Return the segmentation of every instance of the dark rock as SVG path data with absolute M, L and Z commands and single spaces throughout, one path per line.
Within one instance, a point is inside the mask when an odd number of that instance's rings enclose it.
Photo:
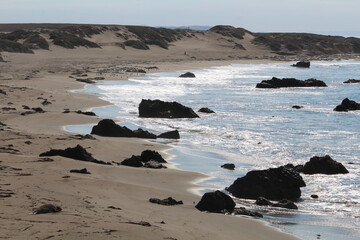
M 156 139 L 157 137 L 156 135 L 149 132 L 140 128 L 138 130 L 134 130 L 133 132 L 134 136 L 132 137 L 143 138 L 152 139 Z
M 284 199 L 280 201 L 271 205 L 273 207 L 277 207 L 289 209 L 298 209 L 298 207 L 294 204 L 295 203 L 286 199 Z
M 75 169 L 70 170 L 71 173 L 75 173 L 86 174 L 92 174 L 85 168 L 79 170 Z
M 343 82 L 346 83 L 360 83 L 360 80 L 353 79 L 349 79 L 349 80 Z
M 259 218 L 263 218 L 263 215 L 260 213 L 255 211 L 251 211 L 244 208 L 245 207 L 241 207 L 239 208 L 235 208 L 233 212 L 231 212 L 235 215 L 243 215 Z
M 306 186 L 301 176 L 297 172 L 283 166 L 276 168 L 272 168 L 265 170 L 257 170 L 248 172 L 244 177 L 239 178 L 230 186 L 226 189 L 234 196 L 239 198 L 256 199 L 260 197 L 264 197 L 268 199 L 275 200 L 288 199 L 293 200 L 297 200 L 301 196 L 301 192 L 300 187 Z
M 185 78 L 195 78 L 196 77 L 194 73 L 188 72 L 183 74 L 182 74 L 178 77 Z
M 84 112 L 80 110 L 76 111 L 77 114 L 81 114 L 89 116 L 95 116 L 97 115 L 93 112 L 89 111 Z
M 0 94 L 2 94 L 7 95 L 5 91 L 0 89 Z
M 276 88 L 295 87 L 327 87 L 327 86 L 323 81 L 314 79 L 303 80 L 299 80 L 294 78 L 285 78 L 281 79 L 274 77 L 270 80 L 264 80 L 256 85 L 256 88 Z
M 37 208 L 34 208 L 33 211 L 34 214 L 39 214 L 54 213 L 62 211 L 62 208 L 58 206 L 51 204 L 47 204 L 43 205 Z
M 175 131 L 171 131 L 163 133 L 157 136 L 157 138 L 175 139 L 180 139 L 180 135 L 178 131 L 179 130 L 173 130 Z
M 224 193 L 220 191 L 217 191 L 213 192 L 209 192 L 204 194 L 201 199 L 199 203 L 195 206 L 198 210 L 202 211 L 206 211 L 218 213 L 225 210 L 231 212 L 233 211 L 235 207 L 235 203 L 231 197 Z
M 220 167 L 230 170 L 234 170 L 235 169 L 235 165 L 232 163 L 227 163 L 225 164 L 224 164 Z
M 105 77 L 95 77 L 94 80 L 105 80 Z
M 201 110 L 200 108 L 198 112 L 206 113 L 210 113 L 208 114 L 212 113 L 216 113 L 214 111 L 208 108 L 201 108 Z
M 272 202 L 267 199 L 263 197 L 259 197 L 256 201 L 255 204 L 261 206 L 267 206 L 272 205 Z
M 310 196 L 312 197 L 310 198 L 317 199 L 320 197 L 318 195 L 314 194 Z
M 141 161 L 143 162 L 147 162 L 151 160 L 152 160 L 159 163 L 167 163 L 164 159 L 158 152 L 150 150 L 146 150 L 141 153 Z
M 141 158 L 140 156 L 136 156 L 134 155 L 130 158 L 126 159 L 121 162 L 121 166 L 122 165 L 133 167 L 142 167 L 143 165 L 142 161 L 141 163 Z
M 23 109 L 28 110 L 30 109 L 30 107 L 26 105 L 22 105 Z
M 93 158 L 91 154 L 86 151 L 81 145 L 77 145 L 76 147 L 72 148 L 67 148 L 64 150 L 57 149 L 53 149 L 47 152 L 42 153 L 39 155 L 40 157 L 45 156 L 60 156 L 68 158 L 76 159 L 77 160 L 90 162 L 94 163 L 107 165 L 111 165 L 111 163 L 106 162 L 97 160 L 94 158 Z
M 0 108 L 5 111 L 9 111 L 16 110 L 16 108 L 10 107 L 2 107 L 4 108 Z
M 349 111 L 360 110 L 360 103 L 358 103 L 354 101 L 350 100 L 347 98 L 345 98 L 340 105 L 336 106 L 337 107 L 333 110 L 336 111 L 341 111 L 345 112 Z
M 181 200 L 179 201 L 176 200 L 171 197 L 169 197 L 167 198 L 162 200 L 157 198 L 151 198 L 150 197 L 149 202 L 158 204 L 163 205 L 169 206 L 176 205 L 180 205 L 184 203 Z
M 291 65 L 294 67 L 309 68 L 310 68 L 310 62 L 308 61 L 299 61 L 301 62 L 296 62 L 298 63 Z
M 149 132 L 141 129 L 135 130 L 133 131 L 124 126 L 124 127 L 117 125 L 113 120 L 109 119 L 105 119 L 100 121 L 97 125 L 92 128 L 91 134 L 95 134 L 100 136 L 115 137 L 132 137 L 143 138 L 156 139 L 156 135 Z
M 149 160 L 151 161 L 146 162 L 144 165 L 145 168 L 158 169 L 167 168 L 167 167 L 160 163 L 153 160 Z
M 92 129 L 91 134 L 95 134 L 100 136 L 119 137 L 132 137 L 134 136 L 132 131 L 126 127 L 122 127 L 116 124 L 113 120 L 109 119 L 104 119 L 99 122 L 98 125 L 94 126 Z
M 344 174 L 349 173 L 347 169 L 340 163 L 334 160 L 328 155 L 321 157 L 315 156 L 311 158 L 309 162 L 305 163 L 303 167 L 302 172 L 305 174 L 319 174 L 317 173 L 324 174 Z
M 166 102 L 159 100 L 147 100 L 143 99 L 140 104 L 139 107 L 139 116 L 141 117 L 154 118 L 198 118 L 199 116 L 190 108 L 182 105 L 182 104 L 175 102 Z
M 291 107 L 294 109 L 302 109 L 304 107 L 302 106 L 295 105 Z

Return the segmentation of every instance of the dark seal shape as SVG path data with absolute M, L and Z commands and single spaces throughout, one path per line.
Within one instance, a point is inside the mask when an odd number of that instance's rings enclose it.
M 195 78 L 196 77 L 194 73 L 188 72 L 183 74 L 182 74 L 178 77 L 183 78 Z
M 34 214 L 39 214 L 54 213 L 62 211 L 62 208 L 58 206 L 51 204 L 47 204 L 43 205 L 37 208 L 34 208 L 33 211 Z

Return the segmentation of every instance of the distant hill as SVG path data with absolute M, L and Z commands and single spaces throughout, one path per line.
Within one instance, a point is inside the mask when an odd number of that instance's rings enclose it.
M 219 52 L 227 56 L 233 55 L 242 56 L 249 56 L 251 48 L 251 53 L 258 52 L 262 54 L 273 54 L 281 56 L 302 55 L 308 56 L 342 54 L 360 54 L 360 39 L 352 37 L 329 36 L 325 35 L 302 33 L 254 33 L 243 28 L 237 28 L 230 26 L 220 25 L 212 27 L 202 26 L 171 27 L 171 28 L 141 26 L 109 25 L 59 24 L 0 24 L 0 52 L 32 53 L 39 49 L 46 50 L 50 50 L 55 46 L 71 49 L 80 47 L 91 48 L 102 48 L 112 46 L 118 47 L 119 51 L 131 48 L 139 50 L 148 50 L 155 46 L 165 50 L 176 47 L 177 43 L 184 42 L 194 41 L 202 47 L 204 52 L 217 48 Z M 181 51 L 185 51 L 189 50 L 183 47 Z M 203 48 L 206 44 L 207 49 Z

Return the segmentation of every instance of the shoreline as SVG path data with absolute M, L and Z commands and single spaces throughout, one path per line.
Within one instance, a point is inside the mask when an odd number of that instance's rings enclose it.
M 109 104 L 95 96 L 65 92 L 56 92 L 56 89 L 73 89 L 79 87 L 79 83 L 65 81 L 67 73 L 54 76 L 48 73 L 44 76 L 27 81 L 21 80 L 10 80 L 1 85 L 8 93 L 6 98 L 16 110 L 2 114 L 0 121 L 8 125 L 4 127 L 2 141 L 8 138 L 8 148 L 17 150 L 15 155 L 11 152 L 3 152 L 1 165 L 10 167 L 7 174 L 1 176 L 2 182 L 11 184 L 1 188 L 14 192 L 11 197 L 3 199 L 5 206 L 0 215 L 4 223 L 4 235 L 8 237 L 47 237 L 53 234 L 55 239 L 64 237 L 73 238 L 85 236 L 89 239 L 94 239 L 109 233 L 101 229 L 116 229 L 120 227 L 121 231 L 111 231 L 110 234 L 114 236 L 118 234 L 131 238 L 144 237 L 148 239 L 157 239 L 167 237 L 206 239 L 232 239 L 238 236 L 238 223 L 244 226 L 243 233 L 244 239 L 298 239 L 269 226 L 262 221 L 198 212 L 191 203 L 199 201 L 199 197 L 188 191 L 190 179 L 197 180 L 201 175 L 184 171 L 166 169 L 159 177 L 156 170 L 132 169 L 128 167 L 118 167 L 100 166 L 59 157 L 53 157 L 53 162 L 47 163 L 36 162 L 37 155 L 52 148 L 72 147 L 78 143 L 90 147 L 89 152 L 93 153 L 96 158 L 105 160 L 116 159 L 123 159 L 131 154 L 139 154 L 141 150 L 149 147 L 161 151 L 165 147 L 158 144 L 144 142 L 138 139 L 111 139 L 95 136 L 96 140 L 74 139 L 72 134 L 64 132 L 61 126 L 79 124 L 96 123 L 99 119 L 72 113 L 68 115 L 61 113 L 65 106 L 71 106 L 73 110 L 79 109 L 85 110 L 91 107 L 98 107 Z M 147 199 L 151 197 L 167 197 L 171 195 L 184 201 L 186 205 L 179 207 L 165 207 L 148 204 Z M 58 203 L 63 209 L 62 213 L 48 215 L 28 215 L 32 208 L 49 202 Z M 53 104 L 42 106 L 46 112 L 19 116 L 24 99 L 30 107 L 39 106 L 45 97 Z M 71 178 L 62 178 L 70 173 L 63 170 L 86 166 L 92 174 L 88 176 L 69 174 Z M 148 228 L 117 222 L 137 221 L 149 221 L 154 226 Z M 111 205 L 120 206 L 121 217 L 113 210 L 108 210 L 106 206 Z M 161 219 L 165 219 L 166 225 L 158 225 Z M 118 195 L 126 189 L 127 196 Z M 219 222 L 227 224 L 219 229 Z M 26 97 L 21 88 L 26 86 Z M 29 144 L 24 144 L 24 139 L 30 139 Z M 89 236 L 89 225 L 93 233 Z M 17 229 L 26 229 L 20 233 Z M 104 218 L 112 221 L 103 222 Z M 137 212 L 140 207 L 143 212 Z M 167 181 L 166 185 L 160 184 Z M 115 193 L 113 189 L 119 189 Z M 26 173 L 22 174 L 15 171 Z

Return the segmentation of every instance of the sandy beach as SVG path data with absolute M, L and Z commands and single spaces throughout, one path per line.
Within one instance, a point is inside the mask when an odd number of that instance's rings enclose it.
M 107 166 L 84 162 L 58 156 L 52 157 L 50 161 L 42 161 L 38 154 L 53 149 L 62 149 L 80 144 L 97 159 L 109 162 L 119 162 L 146 149 L 158 150 L 166 157 L 167 146 L 132 138 L 112 138 L 95 136 L 88 138 L 64 131 L 63 126 L 70 125 L 97 123 L 100 118 L 74 113 L 78 110 L 85 111 L 93 107 L 105 106 L 109 104 L 95 96 L 71 92 L 83 88 L 85 84 L 74 80 L 78 78 L 87 78 L 102 77 L 106 80 L 124 80 L 140 74 L 124 72 L 121 68 L 145 68 L 158 67 L 146 72 L 161 72 L 191 69 L 239 63 L 266 62 L 270 60 L 251 60 L 215 59 L 220 55 L 225 56 L 223 49 L 206 47 L 191 42 L 182 42 L 172 49 L 166 50 L 155 47 L 149 52 L 129 49 L 125 51 L 118 52 L 111 46 L 100 49 L 91 49 L 81 48 L 69 50 L 53 46 L 51 51 L 38 50 L 33 54 L 1 53 L 6 62 L 0 62 L 0 87 L 6 94 L 0 94 L 1 102 L 0 120 L 1 124 L 0 169 L 0 200 L 2 204 L 0 215 L 2 228 L 0 238 L 9 239 L 183 239 L 297 239 L 268 226 L 263 222 L 247 218 L 200 212 L 194 207 L 201 197 L 195 194 L 192 189 L 202 187 L 195 184 L 205 176 L 197 173 L 171 169 L 156 170 L 113 165 Z M 32 214 L 33 208 L 49 203 L 61 206 L 62 212 L 37 215 Z M 150 203 L 149 198 L 165 198 L 170 197 L 183 201 L 185 205 L 173 206 L 163 206 Z M 89 175 L 70 173 L 70 169 L 88 168 Z M 189 59 L 183 52 L 190 47 L 198 59 Z M 37 112 L 30 109 L 40 107 L 45 111 Z M 63 113 L 64 109 L 69 109 L 71 113 Z M 142 221 L 149 223 L 141 226 Z

